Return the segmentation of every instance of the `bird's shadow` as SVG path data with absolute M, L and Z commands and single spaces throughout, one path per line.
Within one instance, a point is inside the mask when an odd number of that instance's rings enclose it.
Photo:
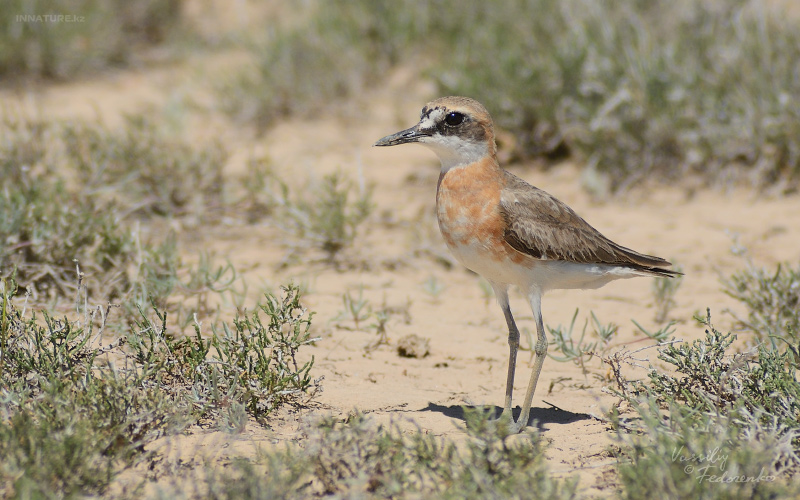
M 567 424 L 579 421 L 593 419 L 590 415 L 582 413 L 575 413 L 555 407 L 547 408 L 532 407 L 529 414 L 528 426 L 536 424 L 539 431 L 544 431 L 544 424 Z M 445 406 L 432 403 L 428 403 L 428 406 L 418 411 L 424 411 L 440 413 L 447 417 L 460 420 L 465 422 L 465 409 L 478 409 L 493 410 L 493 416 L 497 418 L 501 415 L 503 408 L 496 406 L 492 407 L 480 406 L 465 406 L 457 405 Z M 519 418 L 521 409 L 517 407 L 511 410 L 515 420 Z

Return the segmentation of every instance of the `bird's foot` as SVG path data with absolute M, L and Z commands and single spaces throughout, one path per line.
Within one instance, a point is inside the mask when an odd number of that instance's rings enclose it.
M 506 425 L 510 434 L 517 434 L 523 431 L 527 426 L 527 422 L 523 422 L 520 420 L 515 420 L 511 408 L 507 408 L 497 417 L 491 419 L 488 421 L 502 425 Z
M 527 422 L 523 422 L 519 420 L 513 421 L 508 424 L 508 429 L 511 434 L 517 434 L 522 432 L 527 426 Z

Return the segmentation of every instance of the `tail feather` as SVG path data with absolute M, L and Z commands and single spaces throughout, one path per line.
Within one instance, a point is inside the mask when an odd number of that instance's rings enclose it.
M 660 267 L 649 266 L 635 265 L 631 265 L 630 268 L 649 274 L 657 276 L 662 277 L 674 278 L 679 276 L 683 276 L 683 273 L 678 271 L 667 269 Z M 672 264 L 665 261 L 667 266 Z

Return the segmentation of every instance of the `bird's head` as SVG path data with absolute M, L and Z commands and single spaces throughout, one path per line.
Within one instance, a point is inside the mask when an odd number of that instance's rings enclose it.
M 494 156 L 496 151 L 494 132 L 492 119 L 485 107 L 473 99 L 465 97 L 443 97 L 428 103 L 422 110 L 420 120 L 417 124 L 410 128 L 385 137 L 376 142 L 374 146 L 391 146 L 408 143 L 419 143 L 433 150 L 441 161 L 443 171 L 478 161 L 488 156 Z

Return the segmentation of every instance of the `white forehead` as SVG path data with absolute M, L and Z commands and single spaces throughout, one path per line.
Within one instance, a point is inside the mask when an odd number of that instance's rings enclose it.
M 419 128 L 424 130 L 435 127 L 435 125 L 441 121 L 446 111 L 442 108 L 434 108 L 433 110 L 429 111 L 427 115 L 422 117 L 419 124 Z

